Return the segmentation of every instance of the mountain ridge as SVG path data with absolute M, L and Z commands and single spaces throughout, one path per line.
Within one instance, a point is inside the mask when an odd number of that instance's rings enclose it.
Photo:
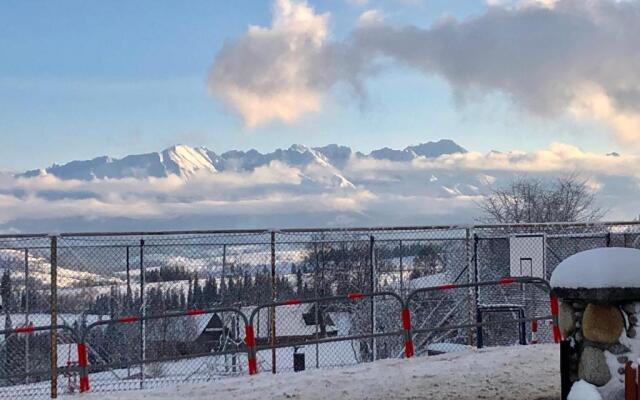
M 246 151 L 238 150 L 230 150 L 219 154 L 205 147 L 193 147 L 185 145 L 175 145 L 158 152 L 128 155 L 121 158 L 102 156 L 87 160 L 76 160 L 62 164 L 54 164 L 50 167 L 25 171 L 15 175 L 19 177 L 33 177 L 45 175 L 52 175 L 60 179 L 67 180 L 75 179 L 80 180 L 164 177 L 175 175 L 182 178 L 188 178 L 202 171 L 213 173 L 230 170 L 239 171 L 251 171 L 275 161 L 294 167 L 304 167 L 314 166 L 331 174 L 339 185 L 349 186 L 348 181 L 340 172 L 352 157 L 394 161 L 410 161 L 419 157 L 435 158 L 442 155 L 468 152 L 462 147 L 448 138 L 407 147 L 402 150 L 391 149 L 387 147 L 372 151 L 368 154 L 353 151 L 350 147 L 334 144 L 317 147 L 311 147 L 295 144 L 286 149 L 277 149 L 272 152 L 264 153 L 251 149 Z

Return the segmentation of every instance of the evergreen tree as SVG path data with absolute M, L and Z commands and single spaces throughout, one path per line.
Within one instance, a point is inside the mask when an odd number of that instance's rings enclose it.
M 12 308 L 12 286 L 10 272 L 8 269 L 5 269 L 0 282 L 0 296 L 2 300 L 2 305 L 4 309 L 7 316 Z

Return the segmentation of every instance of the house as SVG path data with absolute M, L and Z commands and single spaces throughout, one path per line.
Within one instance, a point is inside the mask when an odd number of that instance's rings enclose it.
M 221 316 L 217 314 L 202 314 L 204 315 L 185 316 L 148 320 L 145 325 L 146 339 L 149 349 L 163 355 L 178 354 L 182 355 L 206 353 L 210 352 L 221 351 L 224 345 L 224 337 L 234 338 L 238 336 L 240 329 L 244 330 L 244 327 L 234 326 L 235 324 L 227 321 L 227 325 L 223 327 Z

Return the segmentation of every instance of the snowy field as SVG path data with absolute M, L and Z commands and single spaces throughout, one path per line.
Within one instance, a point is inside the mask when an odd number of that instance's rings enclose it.
M 323 370 L 312 370 L 300 373 L 283 373 L 274 376 L 265 372 L 253 377 L 244 377 L 199 384 L 186 384 L 158 390 L 114 393 L 99 393 L 82 396 L 87 400 L 111 399 L 116 400 L 177 400 L 232 399 L 236 400 L 303 399 L 313 400 L 356 399 L 383 400 L 391 399 L 458 400 L 484 399 L 507 400 L 554 400 L 560 398 L 559 349 L 558 345 L 535 345 L 485 349 L 467 352 L 428 357 L 419 357 L 409 360 L 395 359 L 337 369 Z

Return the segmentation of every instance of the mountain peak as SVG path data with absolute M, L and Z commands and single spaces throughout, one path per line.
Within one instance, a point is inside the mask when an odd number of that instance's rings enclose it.
M 442 139 L 436 142 L 431 141 L 417 145 L 407 147 L 405 150 L 413 151 L 416 155 L 431 158 L 435 158 L 442 155 L 460 153 L 467 153 L 467 150 L 450 139 Z
M 305 170 L 308 174 L 314 168 L 325 171 L 326 176 L 339 177 L 341 187 L 349 180 L 339 172 L 346 167 L 352 157 L 362 158 L 367 157 L 392 161 L 410 161 L 417 157 L 438 157 L 445 154 L 463 153 L 467 151 L 451 140 L 444 139 L 436 142 L 428 142 L 398 150 L 385 147 L 371 152 L 368 156 L 359 152 L 354 153 L 351 148 L 334 144 L 313 148 L 300 144 L 295 144 L 286 149 L 278 149 L 270 153 L 262 153 L 255 150 L 244 151 L 230 150 L 219 155 L 205 148 L 178 144 L 167 148 L 159 152 L 131 155 L 118 159 L 105 156 L 83 161 L 73 161 L 63 165 L 53 164 L 52 167 L 24 172 L 21 176 L 32 177 L 48 174 L 64 179 L 76 179 L 80 180 L 163 177 L 172 175 L 188 178 L 198 173 L 214 173 L 225 170 L 252 171 L 256 168 L 267 165 L 276 160 L 290 166 Z
M 215 173 L 216 169 L 206 149 L 200 148 L 195 148 L 185 145 L 176 145 L 167 149 L 162 152 L 162 160 L 168 170 L 176 175 L 185 177 L 190 176 L 202 170 Z

